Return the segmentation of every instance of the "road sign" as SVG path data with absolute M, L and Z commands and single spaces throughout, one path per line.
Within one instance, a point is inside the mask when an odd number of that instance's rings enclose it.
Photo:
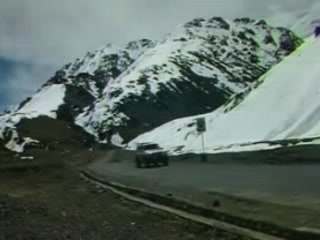
M 205 118 L 198 118 L 197 120 L 196 118 L 197 131 L 200 132 L 205 132 L 206 130 L 206 123 Z

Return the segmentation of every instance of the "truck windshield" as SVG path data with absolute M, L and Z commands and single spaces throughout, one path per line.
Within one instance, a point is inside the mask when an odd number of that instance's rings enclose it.
M 141 147 L 142 150 L 146 150 L 159 149 L 159 146 L 156 144 L 148 144 L 150 145 L 145 145 Z

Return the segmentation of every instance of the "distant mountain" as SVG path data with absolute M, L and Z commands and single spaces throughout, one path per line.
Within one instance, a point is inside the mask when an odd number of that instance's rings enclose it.
M 154 47 L 148 50 L 104 89 L 103 96 L 78 116 L 76 122 L 103 141 L 110 142 L 110 135 L 119 134 L 127 142 L 139 134 L 152 129 L 164 123 L 176 118 L 209 112 L 224 104 L 233 95 L 240 92 L 255 81 L 275 64 L 297 48 L 303 42 L 289 30 L 282 28 L 274 28 L 270 26 L 263 20 L 258 21 L 246 18 L 231 21 L 215 17 L 208 19 L 196 19 L 181 26 L 174 32 L 168 35 Z
M 93 135 L 101 142 L 118 145 L 128 142 L 143 133 L 174 119 L 212 111 L 224 104 L 234 95 L 239 93 L 251 85 L 262 75 L 296 49 L 303 41 L 292 32 L 284 28 L 276 28 L 269 25 L 263 20 L 255 20 L 247 18 L 236 19 L 232 21 L 218 17 L 206 19 L 198 18 L 178 27 L 175 31 L 167 35 L 157 43 L 147 39 L 131 42 L 122 47 L 108 45 L 91 52 L 58 70 L 50 80 L 40 88 L 36 94 L 22 102 L 17 110 L 0 117 L 0 124 L 14 129 L 20 121 L 27 119 L 34 119 L 44 116 L 68 122 L 72 125 L 77 124 Z
M 20 135 L 16 129 L 8 127 L 9 126 L 1 126 L 0 124 L 0 150 L 10 150 L 16 152 L 23 152 L 26 146 L 30 146 L 33 145 L 35 146 L 39 144 L 39 141 L 33 139 L 29 137 L 24 137 L 20 136 Z
M 196 119 L 203 116 L 206 120 L 208 130 L 205 134 L 206 152 L 213 153 L 228 151 L 242 151 L 268 149 L 289 146 L 320 143 L 320 73 L 320 39 L 312 36 L 306 40 L 305 44 L 263 76 L 255 84 L 233 98 L 226 104 L 212 113 L 175 120 L 165 124 L 150 132 L 143 134 L 129 144 L 132 149 L 138 142 L 156 142 L 166 149 L 178 154 L 189 152 L 201 152 L 201 139 L 196 130 Z

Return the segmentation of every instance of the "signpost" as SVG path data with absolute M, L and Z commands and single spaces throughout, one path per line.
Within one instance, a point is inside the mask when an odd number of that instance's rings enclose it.
M 314 30 L 315 37 L 319 37 L 320 35 L 320 26 L 317 26 Z
M 202 142 L 202 153 L 201 158 L 203 162 L 207 161 L 207 157 L 205 153 L 205 145 L 204 136 L 204 132 L 206 132 L 206 122 L 204 117 L 196 119 L 196 125 L 198 133 L 201 134 Z

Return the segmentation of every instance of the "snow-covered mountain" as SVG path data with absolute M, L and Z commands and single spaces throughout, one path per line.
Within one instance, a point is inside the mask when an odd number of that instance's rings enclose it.
M 77 123 L 104 141 L 110 141 L 110 135 L 119 134 L 125 142 L 135 137 L 139 134 L 154 128 L 164 123 L 176 118 L 209 112 L 224 104 L 234 94 L 240 92 L 295 49 L 302 42 L 291 32 L 283 28 L 274 28 L 270 26 L 263 20 L 258 21 L 246 18 L 230 21 L 217 17 L 207 19 L 195 19 L 177 28 L 173 33 L 169 34 L 154 47 L 148 50 L 132 64 L 117 78 L 108 84 L 104 90 L 103 97 L 77 117 Z
M 292 54 L 259 79 L 257 83 L 214 112 L 208 114 L 175 120 L 147 133 L 140 136 L 129 144 L 132 149 L 138 142 L 153 142 L 158 143 L 166 149 L 178 154 L 186 152 L 201 152 L 201 139 L 196 130 L 196 118 L 205 117 L 208 129 L 204 136 L 206 141 L 206 152 L 238 151 L 279 147 L 283 144 L 291 144 L 319 139 L 320 135 L 320 38 L 309 37 L 303 45 Z
M 24 100 L 19 106 L 15 106 L 8 109 L 3 113 L 0 113 L 0 140 L 10 149 L 16 151 L 20 151 L 24 145 L 15 127 L 22 119 L 34 119 L 41 116 L 45 116 L 68 121 L 73 123 L 76 116 L 83 111 L 84 108 L 95 102 L 98 98 L 102 97 L 103 90 L 108 83 L 116 78 L 146 50 L 154 46 L 153 41 L 146 39 L 133 41 L 121 48 L 116 47 L 110 44 L 88 53 L 74 62 L 66 65 L 55 73 L 55 75 L 40 88 L 35 95 Z M 11 143 L 9 146 L 7 142 Z
M 146 49 L 151 48 L 154 44 L 151 40 L 143 39 L 138 41 L 134 41 L 121 48 L 109 44 L 94 51 L 88 53 L 74 62 L 66 65 L 60 70 L 58 70 L 52 78 L 45 84 L 38 91 L 32 98 L 28 99 L 21 104 L 17 113 L 34 113 L 36 112 L 68 121 L 74 121 L 74 118 L 97 99 L 102 97 L 103 89 L 129 67 Z
M 241 92 L 253 83 L 262 75 L 298 47 L 303 42 L 290 31 L 284 28 L 276 28 L 269 25 L 263 20 L 254 20 L 247 18 L 227 20 L 217 17 L 207 19 L 198 18 L 178 27 L 175 31 L 165 36 L 162 41 L 155 43 L 147 39 L 131 42 L 123 47 L 108 45 L 88 53 L 74 62 L 66 65 L 60 70 L 31 97 L 22 102 L 17 110 L 0 117 L 0 121 L 7 127 L 13 128 L 23 119 L 32 119 L 42 116 L 46 116 L 78 124 L 101 141 L 118 145 L 122 142 L 128 142 L 140 134 L 150 130 L 162 124 L 177 118 L 210 112 L 218 108 L 230 99 L 233 95 Z

